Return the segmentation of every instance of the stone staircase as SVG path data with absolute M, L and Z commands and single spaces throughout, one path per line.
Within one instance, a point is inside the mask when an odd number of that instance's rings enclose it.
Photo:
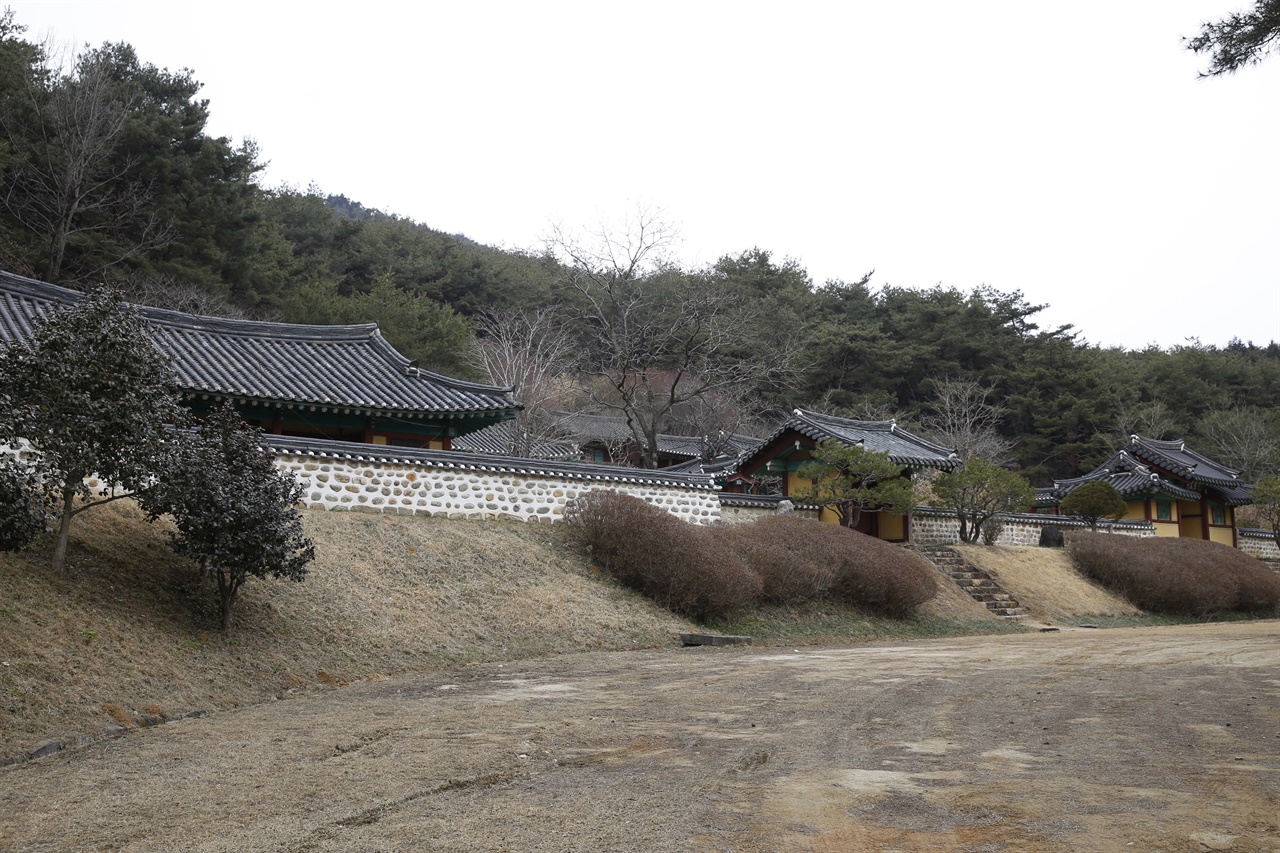
M 1023 606 L 1000 586 L 986 571 L 966 561 L 956 549 L 943 545 L 911 546 L 911 548 L 931 562 L 941 571 L 952 579 L 955 584 L 999 618 L 1009 620 L 1019 620 L 1029 615 L 1029 609 Z

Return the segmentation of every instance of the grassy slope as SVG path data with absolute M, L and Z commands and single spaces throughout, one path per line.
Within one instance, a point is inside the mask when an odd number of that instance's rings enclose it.
M 69 561 L 77 570 L 70 578 L 49 571 L 49 541 L 24 554 L 0 554 L 0 757 L 21 751 L 48 737 L 98 736 L 106 724 L 133 724 L 143 715 L 166 717 L 263 701 L 317 685 L 394 672 L 584 650 L 630 648 L 671 643 L 673 633 L 693 626 L 594 575 L 585 562 L 556 547 L 556 529 L 516 522 L 474 522 L 310 511 L 305 519 L 319 554 L 307 582 L 251 581 L 242 592 L 231 635 L 219 634 L 212 587 L 195 587 L 190 567 L 166 549 L 160 529 L 145 524 L 132 504 L 124 501 L 87 511 L 77 519 Z
M 1135 615 L 1141 612 L 1123 598 L 1077 573 L 1066 550 L 1031 547 L 1018 547 L 962 545 L 957 547 L 967 560 L 987 570 L 995 580 L 1021 603 L 1030 608 L 1032 617 L 1039 620 L 1069 622 L 1075 617 L 1096 615 L 1117 616 Z
M 73 577 L 50 573 L 48 540 L 26 554 L 0 554 L 0 759 L 23 752 L 49 737 L 98 737 L 106 725 L 136 725 L 143 717 L 164 718 L 270 700 L 303 690 L 391 673 L 576 651 L 666 645 L 692 625 L 615 586 L 562 546 L 557 527 L 499 521 L 489 522 L 310 512 L 305 519 L 319 554 L 306 583 L 252 582 L 243 590 L 231 635 L 220 634 L 212 588 L 197 584 L 190 568 L 163 545 L 163 525 L 147 525 L 129 501 L 92 509 L 77 519 L 70 555 Z M 715 629 L 756 635 L 757 642 L 792 644 L 1019 630 L 997 620 L 950 584 L 942 583 L 939 595 L 910 622 L 872 619 L 843 607 L 819 603 L 793 608 L 764 608 Z M 996 570 L 1013 591 L 1027 595 L 1031 589 L 1014 582 L 1015 566 Z M 1038 568 L 1053 585 L 1062 583 L 1062 566 Z M 1027 549 L 1022 561 L 1038 565 L 1040 549 Z M 1056 599 L 1044 591 L 1052 615 Z

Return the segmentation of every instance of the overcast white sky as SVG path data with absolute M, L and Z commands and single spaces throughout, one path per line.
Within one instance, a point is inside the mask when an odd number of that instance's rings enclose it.
M 28 36 L 79 42 L 128 41 L 148 63 L 194 71 L 212 108 L 211 133 L 256 139 L 270 164 L 266 184 L 308 185 L 492 245 L 537 249 L 552 219 L 573 226 L 619 215 L 637 203 L 661 207 L 683 233 L 682 260 L 697 265 L 756 246 L 802 262 L 816 282 L 877 271 L 872 283 L 909 287 L 990 285 L 1052 306 L 1038 317 L 1042 328 L 1071 322 L 1091 344 L 1129 346 L 1280 340 L 1280 55 L 1229 78 L 1198 80 L 1206 61 L 1181 46 L 1201 22 L 1252 7 L 1254 0 L 1089 0 L 1068 4 L 1003 0 L 887 2 L 421 2 L 195 3 L 64 0 L 2 0 L 14 9 Z

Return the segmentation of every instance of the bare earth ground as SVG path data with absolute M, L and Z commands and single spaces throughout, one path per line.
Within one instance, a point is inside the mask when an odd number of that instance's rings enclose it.
M 0 847 L 6 850 L 245 851 L 480 850 L 541 851 L 920 851 L 1280 851 L 1280 624 L 1275 621 L 1148 629 L 1098 630 L 802 650 L 705 648 L 581 654 L 362 682 L 346 688 L 158 726 L 0 771 Z

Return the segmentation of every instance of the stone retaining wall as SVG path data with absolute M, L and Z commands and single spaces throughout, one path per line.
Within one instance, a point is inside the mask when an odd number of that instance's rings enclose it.
M 1039 544 L 1042 527 L 1050 526 L 1064 530 L 1087 529 L 1088 525 L 1084 521 L 1070 517 L 1035 514 L 1006 514 L 999 516 L 1005 525 L 995 544 L 1009 546 L 1033 546 Z M 914 512 L 912 520 L 912 543 L 922 545 L 946 545 L 959 543 L 959 521 L 953 511 L 934 507 L 919 507 Z M 1148 522 L 1127 522 L 1099 522 L 1099 530 L 1135 537 L 1149 537 L 1155 535 L 1154 527 Z
M 410 450 L 380 446 L 263 436 L 280 469 L 296 476 L 304 488 L 304 504 L 328 510 L 455 517 L 510 517 L 528 521 L 552 521 L 562 517 L 567 503 L 577 496 L 596 489 L 610 489 L 642 499 L 692 523 L 709 524 L 720 520 L 720 504 L 710 478 L 574 463 L 555 463 L 444 451 Z
M 1274 535 L 1271 530 L 1249 528 L 1242 528 L 1237 531 L 1237 541 L 1239 549 L 1262 559 L 1280 561 L 1280 547 L 1277 546 Z

